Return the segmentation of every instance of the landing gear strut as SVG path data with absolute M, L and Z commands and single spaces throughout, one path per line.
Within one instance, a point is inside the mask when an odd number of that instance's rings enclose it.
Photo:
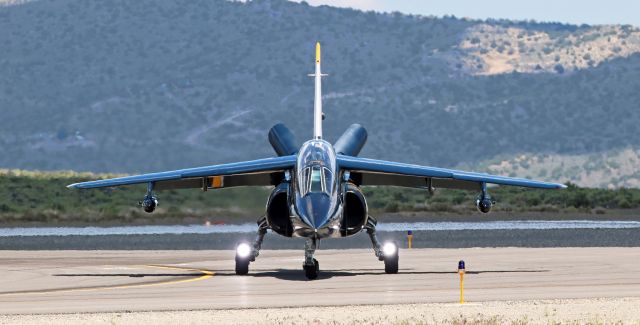
M 399 255 L 399 249 L 397 244 L 393 242 L 387 242 L 383 244 L 385 245 L 380 245 L 376 235 L 376 229 L 377 221 L 370 216 L 367 221 L 366 230 L 371 240 L 373 247 L 375 255 L 380 261 L 384 261 L 385 269 L 385 273 L 390 274 L 394 274 L 398 273 Z
M 248 274 L 250 262 L 253 262 L 259 256 L 259 252 L 265 235 L 267 231 L 268 227 L 265 216 L 258 220 L 258 230 L 257 235 L 252 245 L 250 245 L 247 243 L 241 243 L 236 247 L 235 264 L 235 270 L 237 275 L 244 275 Z
M 312 280 L 317 278 L 319 274 L 319 265 L 318 261 L 314 258 L 314 254 L 317 246 L 317 238 L 308 238 L 305 244 L 305 259 L 303 265 L 303 270 L 305 271 L 305 275 L 307 279 Z

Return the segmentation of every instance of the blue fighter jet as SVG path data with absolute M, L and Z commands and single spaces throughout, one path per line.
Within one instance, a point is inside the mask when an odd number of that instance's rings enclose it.
M 386 273 L 398 273 L 399 249 L 395 243 L 379 243 L 376 234 L 376 220 L 369 215 L 366 200 L 361 190 L 361 186 L 397 186 L 424 189 L 430 192 L 437 188 L 446 188 L 477 191 L 479 195 L 476 200 L 477 208 L 484 213 L 489 212 L 494 203 L 487 191 L 487 184 L 493 184 L 548 189 L 558 189 L 566 187 L 560 184 L 484 174 L 357 157 L 367 139 L 367 131 L 360 125 L 354 124 L 333 144 L 323 140 L 322 125 L 323 120 L 321 82 L 321 67 L 320 44 L 317 42 L 314 79 L 315 83 L 314 122 L 313 138 L 300 146 L 295 145 L 293 134 L 282 124 L 275 125 L 269 132 L 269 140 L 278 157 L 233 163 L 71 184 L 70 188 L 87 189 L 147 183 L 147 193 L 140 204 L 146 212 L 153 212 L 158 204 L 154 190 L 185 188 L 199 188 L 204 190 L 244 186 L 272 186 L 273 190 L 268 198 L 265 215 L 258 220 L 257 237 L 253 243 L 240 243 L 236 249 L 236 275 L 246 275 L 249 270 L 249 264 L 257 258 L 265 235 L 268 229 L 284 237 L 307 237 L 303 267 L 307 279 L 318 278 L 319 265 L 314 255 L 319 239 L 351 236 L 365 230 L 371 239 L 375 256 L 384 263 Z

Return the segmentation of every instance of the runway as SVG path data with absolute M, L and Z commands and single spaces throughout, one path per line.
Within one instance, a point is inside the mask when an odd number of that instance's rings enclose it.
M 0 256 L 0 314 L 20 314 L 122 311 L 219 309 L 314 306 L 333 306 L 443 302 L 457 302 L 459 297 L 459 282 L 456 270 L 458 259 L 466 260 L 465 294 L 467 302 L 571 298 L 640 297 L 640 278 L 636 275 L 640 266 L 640 251 L 636 248 L 466 248 L 462 249 L 403 249 L 400 256 L 400 273 L 395 275 L 384 274 L 382 262 L 377 261 L 371 250 L 318 250 L 317 257 L 320 262 L 321 274 L 318 280 L 307 282 L 301 269 L 302 250 L 264 250 L 251 266 L 249 276 L 235 276 L 234 271 L 233 251 L 1 251 Z

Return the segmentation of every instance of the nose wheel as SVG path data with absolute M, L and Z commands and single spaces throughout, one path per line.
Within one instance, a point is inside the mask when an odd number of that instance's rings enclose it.
M 319 274 L 319 263 L 314 257 L 313 260 L 313 264 L 311 265 L 303 265 L 303 269 L 305 273 L 305 275 L 307 279 L 312 280 L 317 278 Z

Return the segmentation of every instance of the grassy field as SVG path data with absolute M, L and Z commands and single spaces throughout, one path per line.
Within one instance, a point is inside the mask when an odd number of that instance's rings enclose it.
M 253 221 L 264 212 L 264 208 L 270 188 L 236 188 L 203 192 L 199 190 L 168 190 L 157 192 L 161 206 L 152 214 L 147 214 L 138 207 L 138 201 L 144 197 L 146 190 L 145 185 L 93 190 L 73 190 L 65 187 L 71 183 L 107 177 L 113 177 L 118 175 L 96 175 L 88 173 L 62 172 L 39 172 L 12 170 L 1 170 L 0 175 L 0 223 L 6 226 L 29 224 L 136 224 L 163 223 L 200 223 L 206 220 L 229 222 Z M 612 215 L 635 215 L 640 208 L 640 189 L 620 189 L 614 190 L 581 188 L 571 185 L 565 190 L 534 190 L 506 187 L 500 187 L 489 190 L 491 194 L 498 203 L 493 210 L 497 216 L 520 215 L 587 215 L 608 217 Z M 477 193 L 464 191 L 438 190 L 432 195 L 423 190 L 386 187 L 364 189 L 372 215 L 391 214 L 412 216 L 437 215 L 452 218 L 476 213 L 474 202 Z

